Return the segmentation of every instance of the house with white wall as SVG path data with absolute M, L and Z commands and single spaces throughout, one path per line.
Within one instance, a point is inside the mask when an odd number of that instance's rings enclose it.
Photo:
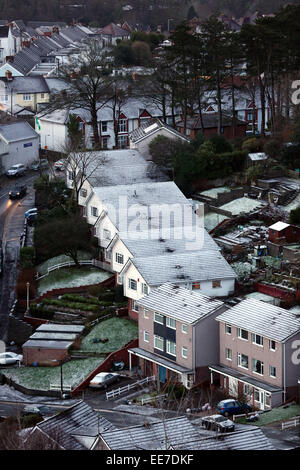
M 0 63 L 5 62 L 6 57 L 9 56 L 13 56 L 16 52 L 15 47 L 15 43 L 10 26 L 0 26 Z
M 27 166 L 39 157 L 39 136 L 29 124 L 25 121 L 17 121 L 13 121 L 0 124 L 0 172 L 3 173 L 14 164 L 23 164 Z

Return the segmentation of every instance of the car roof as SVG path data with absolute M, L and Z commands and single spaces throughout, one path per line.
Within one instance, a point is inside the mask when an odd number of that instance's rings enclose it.
M 229 403 L 237 401 L 234 399 L 226 399 L 224 400 L 223 400 L 219 403 Z

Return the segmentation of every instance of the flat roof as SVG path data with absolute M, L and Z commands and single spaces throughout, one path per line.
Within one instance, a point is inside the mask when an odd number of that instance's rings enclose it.
M 58 341 L 52 340 L 54 341 L 42 340 L 30 340 L 30 339 L 25 343 L 23 344 L 23 348 L 33 348 L 50 349 L 54 349 L 63 350 L 61 349 L 67 350 L 73 343 L 73 341 Z
M 284 222 L 278 221 L 280 222 L 277 222 L 269 227 L 269 229 L 271 229 L 277 231 L 281 231 L 290 226 L 291 225 Z

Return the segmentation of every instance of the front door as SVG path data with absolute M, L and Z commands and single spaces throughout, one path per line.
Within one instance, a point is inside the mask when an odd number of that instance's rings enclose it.
M 165 383 L 166 379 L 166 368 L 162 366 L 159 366 L 159 380 L 161 383 Z

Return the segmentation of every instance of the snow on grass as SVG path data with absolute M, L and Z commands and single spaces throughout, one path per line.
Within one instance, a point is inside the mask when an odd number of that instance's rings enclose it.
M 112 352 L 121 348 L 131 340 L 137 338 L 138 338 L 138 327 L 136 323 L 130 320 L 122 318 L 113 317 L 113 318 L 108 319 L 101 322 L 93 328 L 89 334 L 83 338 L 81 345 L 80 350 L 86 352 L 92 352 L 103 353 Z M 107 338 L 110 340 L 105 343 L 93 343 L 93 339 L 103 339 Z
M 49 390 L 50 384 L 60 384 L 60 366 L 55 366 L 53 367 L 25 367 L 6 369 L 2 369 L 1 373 L 15 381 L 17 383 L 27 388 L 38 390 Z M 63 385 L 70 385 L 73 387 L 80 384 L 98 365 L 102 363 L 106 356 L 101 357 L 76 360 L 72 360 L 62 365 L 63 373 Z
M 250 275 L 254 270 L 255 269 L 253 265 L 248 262 L 235 262 L 237 263 L 232 263 L 231 266 L 237 275 L 238 276 L 238 280 L 248 279 L 250 276 Z
M 98 268 L 92 267 L 83 266 L 79 268 L 74 267 L 70 268 L 62 268 L 58 270 L 53 271 L 47 276 L 43 278 L 39 281 L 38 288 L 39 295 L 40 295 L 50 290 L 68 287 L 79 287 L 81 286 L 97 284 L 105 280 L 111 276 L 111 274 Z
M 232 213 L 232 215 L 237 215 L 241 213 L 242 212 L 249 212 L 255 209 L 263 206 L 264 204 L 261 203 L 261 201 L 254 200 L 246 197 L 242 197 L 225 204 L 219 208 L 228 211 Z
M 272 410 L 267 412 L 260 415 L 259 420 L 253 422 L 249 422 L 244 418 L 236 418 L 236 422 L 243 424 L 252 424 L 256 426 L 263 426 L 280 421 L 284 420 L 288 420 L 296 416 L 300 415 L 300 405 L 292 405 L 287 408 L 280 407 L 272 409 Z
M 200 193 L 201 195 L 206 196 L 213 198 L 217 198 L 217 195 L 220 193 L 226 193 L 231 191 L 231 189 L 227 187 L 216 187 L 218 188 L 214 188 L 207 190 L 206 190 Z
M 65 255 L 61 255 L 49 259 L 43 263 L 39 265 L 37 269 L 40 274 L 42 275 L 47 273 L 48 268 L 57 265 L 61 263 L 72 261 L 71 257 Z M 91 254 L 87 252 L 82 251 L 78 251 L 78 259 L 81 260 L 90 260 L 91 258 Z
M 295 209 L 300 206 L 300 192 L 292 202 L 285 206 L 282 206 L 282 209 L 288 212 Z

